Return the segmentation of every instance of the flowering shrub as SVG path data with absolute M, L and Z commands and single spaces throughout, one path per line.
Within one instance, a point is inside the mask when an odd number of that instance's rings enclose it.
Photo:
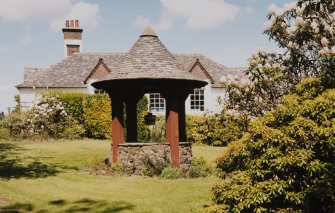
M 37 105 L 32 108 L 28 114 L 27 125 L 27 131 L 32 135 L 36 135 L 55 138 L 60 138 L 64 137 L 64 133 L 69 137 L 73 138 L 77 138 L 81 135 L 83 135 L 83 130 L 75 120 L 67 114 L 64 104 L 57 96 L 43 96 Z M 76 134 L 72 135 L 73 132 L 69 134 L 70 133 L 66 133 L 73 128 L 77 128 Z
M 335 35 L 334 31 L 335 23 L 335 8 L 332 1 L 324 0 L 299 0 L 299 1 L 287 4 L 282 8 L 278 8 L 273 4 L 269 6 L 268 20 L 265 24 L 265 33 L 281 48 L 280 53 L 261 51 L 252 55 L 249 61 L 249 66 L 245 73 L 249 82 L 243 82 L 224 76 L 221 80 L 228 92 L 229 96 L 227 106 L 244 115 L 252 116 L 262 116 L 264 112 L 272 109 L 280 103 L 283 96 L 295 91 L 295 85 L 299 83 L 304 77 L 318 76 L 325 86 L 331 87 L 333 83 L 335 75 Z

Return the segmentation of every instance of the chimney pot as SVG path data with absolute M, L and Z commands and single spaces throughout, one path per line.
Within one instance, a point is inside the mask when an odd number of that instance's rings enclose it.
M 79 20 L 75 20 L 75 27 L 79 28 Z
M 74 27 L 74 20 L 70 20 L 70 27 Z
M 69 20 L 66 20 L 65 27 L 69 27 Z

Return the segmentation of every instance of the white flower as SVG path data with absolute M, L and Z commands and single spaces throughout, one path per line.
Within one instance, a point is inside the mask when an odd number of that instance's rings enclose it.
M 278 8 L 275 12 L 276 15 L 278 16 L 282 16 L 285 12 L 285 10 L 281 8 Z
M 278 63 L 274 63 L 273 65 L 273 69 L 274 67 L 275 69 L 280 67 L 280 64 Z
M 296 2 L 290 2 L 292 3 L 287 3 L 284 5 L 284 9 L 285 13 L 287 11 L 289 11 L 295 8 L 296 6 Z
M 296 13 L 300 15 L 302 14 L 305 8 L 306 7 L 298 7 L 297 5 L 296 9 Z
M 283 28 L 287 26 L 286 22 L 282 21 L 281 24 L 282 29 Z
M 282 59 L 285 61 L 290 60 L 290 55 L 287 54 L 283 56 Z
M 250 63 L 252 64 L 250 65 L 254 65 L 257 64 L 257 60 L 253 59 L 252 59 Z
M 327 47 L 323 47 L 325 48 L 322 48 L 319 52 L 320 55 L 324 55 L 329 53 L 332 51 Z
M 332 34 L 333 32 L 333 27 L 327 24 L 324 26 L 324 28 L 325 30 Z
M 274 19 L 271 19 L 269 20 L 265 22 L 264 21 L 264 26 L 265 30 L 270 30 L 274 23 Z
M 44 129 L 44 125 L 41 125 L 41 129 Z
M 219 79 L 221 83 L 225 83 L 227 80 L 226 76 L 223 76 Z
M 331 49 L 331 51 L 334 55 L 335 51 L 335 47 L 334 45 Z
M 297 43 L 290 41 L 289 42 L 287 46 L 292 49 L 298 49 L 299 47 L 299 45 Z
M 296 32 L 297 28 L 296 26 L 291 26 L 287 28 L 287 33 L 290 35 L 294 34 Z
M 258 68 L 260 69 L 264 67 L 263 66 L 262 64 L 258 64 L 257 67 Z
M 323 47 L 324 45 L 324 47 L 328 45 L 329 42 L 327 38 L 323 37 L 322 36 L 321 43 Z
M 268 69 L 272 68 L 270 67 L 272 66 L 268 63 L 266 63 L 264 67 Z
M 247 79 L 246 78 L 242 78 L 240 82 L 242 85 L 246 85 L 250 83 L 251 82 Z
M 268 12 L 271 13 L 276 13 L 277 9 L 277 6 L 274 4 L 270 4 L 268 7 Z
M 301 17 L 299 16 L 297 17 L 296 18 L 296 25 L 301 26 L 305 25 L 306 21 Z
M 319 28 L 319 26 L 318 25 L 314 20 L 310 25 L 315 32 L 316 30 L 318 34 Z

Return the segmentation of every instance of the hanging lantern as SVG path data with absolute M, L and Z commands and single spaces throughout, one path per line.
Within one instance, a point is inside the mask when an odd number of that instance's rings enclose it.
M 156 118 L 155 114 L 154 116 L 151 112 L 148 112 L 144 117 L 144 121 L 145 125 L 155 125 Z

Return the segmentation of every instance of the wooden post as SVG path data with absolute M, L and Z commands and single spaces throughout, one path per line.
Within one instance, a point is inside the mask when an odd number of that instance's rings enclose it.
M 112 105 L 112 143 L 113 141 L 112 148 L 112 157 L 113 155 L 112 161 L 113 163 L 117 163 L 118 155 L 118 145 L 124 143 L 124 133 L 123 112 L 123 101 L 124 97 L 123 94 L 109 94 L 111 99 Z
M 166 143 L 170 143 L 170 148 L 172 165 L 176 167 L 180 167 L 179 150 L 179 142 L 178 113 L 178 98 L 176 93 L 175 93 L 170 92 L 166 97 L 167 120 L 166 125 Z M 175 95 L 170 95 L 173 94 Z

